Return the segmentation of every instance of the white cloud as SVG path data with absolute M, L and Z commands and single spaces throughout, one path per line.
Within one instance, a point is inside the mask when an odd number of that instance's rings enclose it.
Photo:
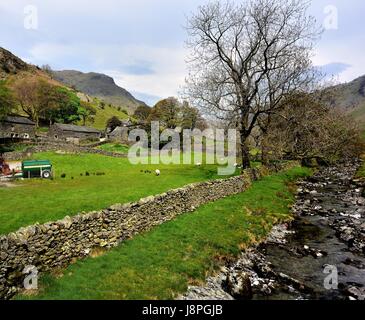
M 57 69 L 74 69 L 82 71 L 93 71 L 106 73 L 114 77 L 117 83 L 128 90 L 154 96 L 164 97 L 178 94 L 180 86 L 184 84 L 184 78 L 187 74 L 184 61 L 187 53 L 182 46 L 186 35 L 182 27 L 186 21 L 184 15 L 188 15 L 207 0 L 186 0 L 182 1 L 160 0 L 106 0 L 102 1 L 78 0 L 46 0 L 20 0 L 12 1 L 0 0 L 0 12 L 2 16 L 0 23 L 0 36 L 3 46 L 32 63 L 41 65 L 46 63 Z M 316 50 L 315 65 L 327 65 L 335 62 L 352 65 L 338 76 L 340 81 L 348 81 L 365 73 L 365 55 L 362 54 L 364 45 L 362 32 L 364 24 L 362 13 L 365 6 L 363 1 L 353 0 L 346 2 L 339 0 L 330 1 L 339 9 L 339 31 L 327 31 Z M 36 5 L 39 10 L 39 30 L 32 32 L 23 28 L 24 6 L 30 4 Z M 322 9 L 328 4 L 328 0 L 315 0 L 312 7 L 314 13 L 320 23 L 325 17 Z M 146 68 L 150 71 L 144 74 L 131 71 Z
M 174 47 L 156 47 L 137 45 L 129 45 L 125 46 L 109 45 L 97 46 L 86 44 L 71 44 L 67 45 L 63 44 L 44 43 L 33 46 L 29 52 L 31 56 L 26 59 L 39 64 L 49 63 L 52 66 L 57 66 L 57 68 L 68 69 L 72 67 L 67 65 L 61 66 L 57 65 L 57 61 L 74 61 L 76 65 L 81 65 L 84 61 L 89 69 L 80 71 L 92 71 L 105 73 L 113 77 L 117 84 L 131 91 L 144 93 L 150 95 L 165 97 L 177 95 L 181 86 L 183 85 L 186 74 L 185 60 L 187 52 L 184 48 Z M 147 62 L 152 71 L 150 74 L 128 74 L 120 70 L 125 70 L 124 66 L 130 66 L 137 65 L 142 61 Z
M 333 42 L 322 45 L 317 48 L 315 57 L 313 58 L 314 64 L 320 66 L 337 62 L 343 63 L 349 65 L 349 67 L 338 75 L 338 81 L 343 82 L 347 82 L 351 81 L 356 78 L 365 74 L 365 55 L 363 55 L 362 50 L 357 50 L 358 45 L 354 43 L 349 43 L 346 45 L 342 45 Z
M 129 46 L 127 47 L 123 47 L 120 53 L 120 59 L 132 64 L 134 60 L 142 60 L 150 62 L 154 73 L 146 75 L 140 75 L 126 74 L 116 70 L 104 70 L 104 72 L 114 77 L 117 83 L 124 87 L 130 88 L 134 91 L 146 93 L 151 95 L 155 95 L 163 97 L 176 96 L 180 88 L 184 83 L 186 72 L 185 64 L 184 60 L 187 53 L 183 48 L 162 48 L 143 46 Z

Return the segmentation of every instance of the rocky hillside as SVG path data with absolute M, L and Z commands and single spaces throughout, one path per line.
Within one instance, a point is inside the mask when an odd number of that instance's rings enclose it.
M 133 112 L 139 105 L 144 105 L 145 103 L 134 98 L 127 90 L 116 85 L 114 79 L 106 75 L 97 73 L 84 73 L 72 70 L 67 70 L 63 71 L 54 71 L 54 75 L 55 79 L 88 95 L 96 97 L 104 101 L 108 104 L 128 109 L 129 112 Z
M 362 76 L 348 83 L 338 85 L 329 89 L 333 91 L 332 97 L 330 102 L 332 106 L 340 108 L 351 114 L 358 120 L 365 124 L 365 76 Z
M 57 86 L 62 86 L 73 90 L 71 87 L 79 87 L 72 84 L 70 85 L 63 81 L 58 81 L 54 76 L 34 65 L 28 64 L 6 49 L 0 47 L 0 81 L 5 79 L 10 90 L 19 81 L 26 79 L 31 79 L 38 78 Z M 121 108 L 110 100 L 105 102 L 114 104 L 112 106 L 106 105 L 101 107 L 101 100 L 92 94 L 86 94 L 89 92 L 97 92 L 102 94 L 98 95 L 107 94 L 116 95 L 122 93 L 129 98 L 130 105 L 133 106 L 133 103 L 138 106 L 143 102 L 137 102 L 126 90 L 117 87 L 119 90 L 110 91 L 104 90 L 102 84 L 99 89 L 97 81 L 92 83 L 90 89 L 86 86 L 79 86 L 83 90 L 74 90 L 77 94 L 81 100 L 91 102 L 96 109 L 96 113 L 94 121 L 86 124 L 99 129 L 104 129 L 106 124 L 107 120 L 113 116 L 116 116 L 121 119 L 129 118 L 123 109 L 127 109 L 125 104 L 121 104 Z M 110 79 L 105 80 L 105 83 L 111 83 L 109 87 L 116 86 L 113 79 L 105 76 L 103 76 Z M 24 116 L 24 114 L 21 109 L 13 110 L 13 113 Z
M 32 70 L 30 69 L 35 68 L 29 65 L 13 54 L 9 51 L 1 47 L 0 48 L 0 80 L 4 80 L 5 79 L 10 75 L 18 74 L 19 72 Z

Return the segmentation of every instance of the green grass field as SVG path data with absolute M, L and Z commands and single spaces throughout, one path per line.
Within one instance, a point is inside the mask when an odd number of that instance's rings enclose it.
M 32 157 L 39 160 L 48 159 L 52 161 L 55 171 L 55 180 L 50 181 L 35 179 L 16 182 L 14 187 L 8 188 L 0 188 L 0 235 L 15 231 L 21 227 L 36 223 L 43 223 L 61 219 L 67 215 L 71 216 L 81 212 L 87 212 L 102 209 L 116 203 L 125 203 L 137 200 L 144 197 L 161 193 L 173 188 L 177 188 L 190 183 L 218 178 L 216 166 L 212 165 L 199 167 L 192 165 L 131 165 L 128 160 L 89 154 L 79 155 L 61 155 L 53 153 L 41 153 Z M 147 170 L 154 171 L 158 168 L 161 172 L 161 177 L 143 171 Z M 66 174 L 64 179 L 59 176 Z
M 126 145 L 125 145 L 118 143 L 105 143 L 97 148 L 105 151 L 118 153 L 127 154 L 129 149 L 130 148 Z
M 19 296 L 17 299 L 171 299 L 186 291 L 188 284 L 196 284 L 203 280 L 219 266 L 219 262 L 222 258 L 239 254 L 240 250 L 264 237 L 275 223 L 291 219 L 289 205 L 295 199 L 290 191 L 291 181 L 309 174 L 309 169 L 296 168 L 287 172 L 274 175 L 253 183 L 252 187 L 246 192 L 202 206 L 193 213 L 183 215 L 174 220 L 157 227 L 153 231 L 137 236 L 103 255 L 79 261 L 62 271 L 57 271 L 57 276 L 48 274 L 40 278 L 40 290 L 36 296 Z
M 109 119 L 114 116 L 118 117 L 120 119 L 127 119 L 128 115 L 123 112 L 118 110 L 117 108 L 106 105 L 103 110 L 99 107 L 95 107 L 96 111 L 95 120 L 92 122 L 88 121 L 86 122 L 86 126 L 93 127 L 100 130 L 104 130 L 106 128 L 106 124 Z M 83 125 L 83 124 L 80 120 L 79 125 Z

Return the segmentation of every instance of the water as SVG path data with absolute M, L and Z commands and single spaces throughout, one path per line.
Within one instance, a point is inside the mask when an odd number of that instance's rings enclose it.
M 219 274 L 208 278 L 206 283 L 202 286 L 190 287 L 182 299 L 207 300 L 236 299 L 277 300 L 310 299 L 323 300 L 352 299 L 365 300 L 365 200 L 362 196 L 364 188 L 363 182 L 353 180 L 354 174 L 361 163 L 355 162 L 348 164 L 343 164 L 337 167 L 323 169 L 306 181 L 300 182 L 296 203 L 293 209 L 295 220 L 290 224 L 275 226 L 266 241 L 257 247 L 248 249 L 242 253 L 238 259 L 222 268 Z M 337 277 L 336 288 L 325 289 L 334 281 L 325 281 L 329 274 L 324 272 L 326 266 L 331 266 Z M 236 295 L 241 288 L 245 289 L 240 297 Z
M 296 299 L 300 298 L 309 299 L 347 299 L 349 295 L 346 290 L 351 287 L 364 288 L 365 284 L 365 257 L 363 253 L 354 251 L 349 244 L 339 239 L 332 225 L 335 220 L 347 219 L 342 215 L 353 214 L 358 211 L 362 212 L 363 205 L 355 204 L 353 196 L 359 194 L 354 190 L 359 187 L 353 183 L 351 179 L 357 166 L 350 166 L 328 169 L 303 184 L 301 187 L 314 193 L 303 192 L 299 194 L 297 205 L 298 214 L 290 229 L 296 232 L 287 237 L 287 243 L 283 245 L 271 244 L 264 244 L 259 250 L 265 255 L 267 260 L 273 265 L 273 269 L 277 272 L 281 272 L 301 282 L 313 291 L 299 294 L 296 292 L 291 294 L 282 290 L 276 290 L 270 295 L 255 294 L 254 299 Z M 326 265 L 336 266 L 338 272 L 338 290 L 327 290 L 324 285 L 325 278 L 329 275 L 323 272 Z M 323 256 L 314 256 L 310 254 L 298 254 L 298 251 L 302 251 L 305 245 L 315 252 L 322 252 Z M 365 222 L 364 215 L 358 221 Z M 311 201 L 309 206 L 307 200 Z

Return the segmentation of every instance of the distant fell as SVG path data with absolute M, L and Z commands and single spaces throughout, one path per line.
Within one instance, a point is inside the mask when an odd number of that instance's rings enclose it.
M 145 103 L 137 99 L 125 89 L 118 86 L 115 82 L 113 78 L 104 74 L 96 73 L 92 72 L 88 73 L 72 70 L 64 70 L 62 71 L 54 71 L 53 74 L 55 79 L 88 95 L 96 97 L 104 101 L 108 104 L 125 108 L 131 113 L 134 112 L 137 107 L 141 105 L 145 105 Z
M 334 107 L 339 108 L 354 116 L 353 117 L 357 120 L 365 124 L 365 75 L 350 82 L 337 85 L 327 89 L 332 91 L 330 104 Z

